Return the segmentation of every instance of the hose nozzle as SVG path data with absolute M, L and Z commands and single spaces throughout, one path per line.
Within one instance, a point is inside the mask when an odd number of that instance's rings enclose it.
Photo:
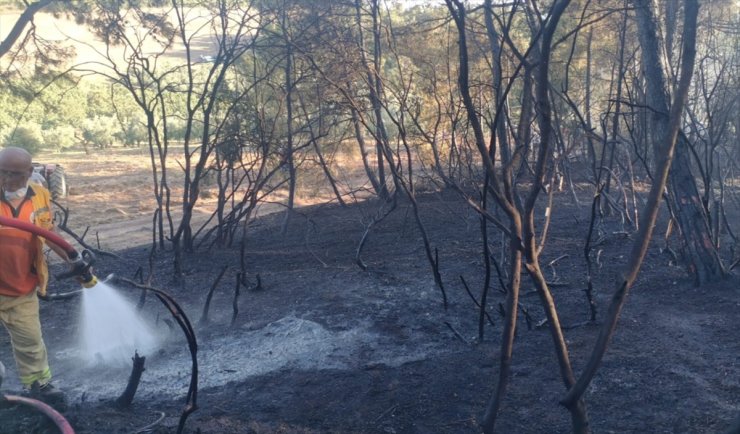
M 97 277 L 94 275 L 90 273 L 88 273 L 89 277 L 87 275 L 83 277 L 82 275 L 79 280 L 81 285 L 85 288 L 91 288 L 97 285 L 98 281 Z
M 65 278 L 74 277 L 86 288 L 90 288 L 94 286 L 98 283 L 97 278 L 92 273 L 92 266 L 95 261 L 95 257 L 93 253 L 88 250 L 83 250 L 81 254 L 70 255 L 70 261 L 71 269 L 64 273 L 55 276 L 60 279 Z

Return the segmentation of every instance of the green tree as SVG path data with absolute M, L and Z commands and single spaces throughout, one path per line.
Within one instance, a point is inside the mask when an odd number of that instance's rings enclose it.
M 32 124 L 25 126 L 20 126 L 12 132 L 13 134 L 6 136 L 3 146 L 13 146 L 22 148 L 28 151 L 32 155 L 34 155 L 42 149 L 43 139 L 39 125 Z
M 60 125 L 47 129 L 42 132 L 45 149 L 52 149 L 58 151 L 63 151 L 71 148 L 76 145 L 78 141 L 75 129 L 72 125 Z
M 96 116 L 91 118 L 86 119 L 80 127 L 80 137 L 85 143 L 85 149 L 89 145 L 101 149 L 109 147 L 113 144 L 113 139 L 115 135 L 115 131 L 119 129 L 115 118 L 106 116 Z

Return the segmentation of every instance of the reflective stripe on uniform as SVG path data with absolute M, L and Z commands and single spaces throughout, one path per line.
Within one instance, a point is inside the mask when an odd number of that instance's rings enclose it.
M 20 376 L 20 379 L 24 387 L 30 388 L 34 382 L 38 381 L 39 385 L 42 386 L 49 382 L 52 377 L 50 368 L 46 368 L 43 372 Z

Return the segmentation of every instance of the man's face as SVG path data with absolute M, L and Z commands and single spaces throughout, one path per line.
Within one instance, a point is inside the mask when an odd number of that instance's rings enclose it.
M 0 188 L 6 191 L 16 191 L 26 186 L 32 171 L 32 166 L 21 159 L 11 158 L 0 158 Z

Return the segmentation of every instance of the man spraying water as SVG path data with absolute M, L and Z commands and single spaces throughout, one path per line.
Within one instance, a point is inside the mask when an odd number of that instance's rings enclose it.
M 64 407 L 64 394 L 51 384 L 51 372 L 40 326 L 38 297 L 47 298 L 48 269 L 43 252 L 44 242 L 70 265 L 70 271 L 56 275 L 57 278 L 74 277 L 86 289 L 70 293 L 82 292 L 81 315 L 81 356 L 92 364 L 102 363 L 108 366 L 125 364 L 135 351 L 150 352 L 158 345 L 154 335 L 137 313 L 132 303 L 122 297 L 104 281 L 99 282 L 92 272 L 93 254 L 86 250 L 79 254 L 73 246 L 53 231 L 50 195 L 45 188 L 28 182 L 32 171 L 30 154 L 21 148 L 7 148 L 0 151 L 0 320 L 9 332 L 21 381 L 32 397 Z
M 52 376 L 40 323 L 38 294 L 45 295 L 48 282 L 48 269 L 43 251 L 43 239 L 29 232 L 10 227 L 1 226 L 0 231 L 0 320 L 10 334 L 13 352 L 21 382 L 26 390 L 40 399 L 55 404 L 64 405 L 64 394 L 51 383 Z M 0 151 L 0 216 L 12 218 L 27 222 L 46 230 L 53 230 L 50 194 L 44 187 L 28 183 L 33 170 L 31 154 L 20 148 L 8 147 Z M 64 250 L 50 243 L 49 247 L 63 260 L 70 263 L 70 259 Z

